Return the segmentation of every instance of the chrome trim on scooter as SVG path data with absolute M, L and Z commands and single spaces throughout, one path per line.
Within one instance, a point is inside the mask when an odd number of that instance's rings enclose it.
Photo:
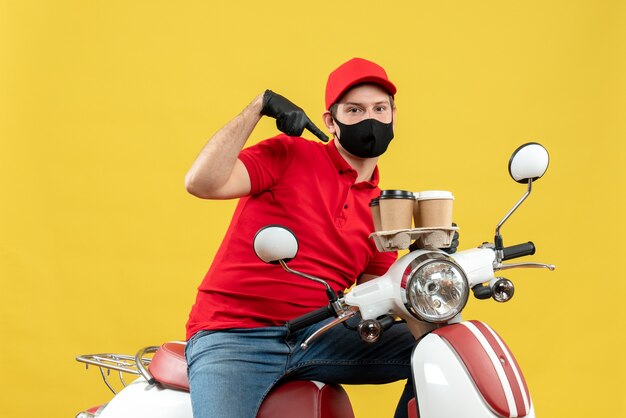
M 469 285 L 467 277 L 462 267 L 453 259 L 446 254 L 438 252 L 429 252 L 421 255 L 412 260 L 404 271 L 400 285 L 404 291 L 402 295 L 402 302 L 409 313 L 419 320 L 431 323 L 444 323 L 451 319 L 463 310 L 469 298 Z M 454 268 L 459 274 L 462 280 L 461 294 L 459 296 L 460 303 L 448 314 L 437 319 L 425 317 L 419 310 L 412 298 L 410 292 L 419 270 L 433 263 L 441 263 L 448 264 Z
M 556 266 L 552 264 L 537 263 L 529 262 L 523 262 L 525 263 L 503 264 L 498 263 L 494 266 L 494 270 L 506 270 L 516 268 L 546 268 L 551 271 L 555 271 Z
M 148 384 L 153 385 L 156 381 L 144 364 L 144 355 L 154 353 L 161 347 L 157 346 L 149 346 L 143 348 L 139 350 L 135 356 L 135 362 L 138 370 L 140 374 L 144 377 Z
M 306 350 L 311 342 L 330 329 L 339 324 L 344 322 L 353 317 L 359 312 L 359 308 L 355 306 L 351 306 L 341 312 L 337 318 L 320 328 L 316 331 L 310 336 L 301 344 L 301 349 Z
M 532 179 L 528 179 L 528 187 L 526 193 L 522 197 L 504 217 L 497 225 L 495 235 L 501 237 L 500 230 L 503 225 L 518 208 L 528 197 L 532 191 Z
M 330 286 L 325 280 L 294 270 L 289 267 L 288 266 L 284 260 L 278 260 L 278 261 L 285 271 L 316 282 L 321 284 L 325 286 L 327 292 L 330 292 L 334 294 L 334 292 Z

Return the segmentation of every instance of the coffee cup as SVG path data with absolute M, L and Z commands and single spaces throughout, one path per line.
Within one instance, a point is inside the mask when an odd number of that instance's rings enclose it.
M 419 192 L 413 192 L 414 196 L 413 217 L 413 221 L 415 228 L 417 228 L 419 224 L 419 206 L 418 202 L 419 196 Z
M 381 227 L 383 231 L 406 229 L 410 229 L 412 225 L 412 218 L 414 205 L 415 201 L 413 193 L 405 190 L 383 190 L 379 198 L 379 202 L 381 222 Z
M 379 198 L 375 198 L 370 201 L 369 205 L 371 212 L 374 225 L 374 230 L 376 231 L 380 231 L 382 230 L 381 221 L 381 215 L 380 211 Z
M 452 213 L 454 196 L 448 191 L 422 191 L 417 194 L 417 199 L 415 203 L 415 207 L 413 212 L 415 225 L 418 228 L 426 228 L 449 227 L 452 225 Z

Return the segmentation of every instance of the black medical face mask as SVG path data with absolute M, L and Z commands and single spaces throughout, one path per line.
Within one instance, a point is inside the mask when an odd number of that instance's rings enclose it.
M 361 158 L 371 158 L 381 156 L 387 149 L 389 144 L 394 137 L 393 126 L 393 122 L 386 124 L 375 119 L 366 119 L 351 125 L 346 125 L 332 118 L 339 127 L 341 137 L 337 137 L 338 141 L 346 151 L 355 156 Z

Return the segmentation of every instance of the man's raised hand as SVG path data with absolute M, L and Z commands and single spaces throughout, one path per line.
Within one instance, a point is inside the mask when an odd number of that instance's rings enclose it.
M 302 109 L 284 97 L 267 89 L 263 96 L 263 104 L 261 114 L 267 116 L 272 117 L 276 119 L 276 125 L 279 130 L 290 136 L 299 136 L 303 133 L 304 129 L 308 130 L 325 143 L 329 140 L 328 136 L 323 133 L 308 117 Z

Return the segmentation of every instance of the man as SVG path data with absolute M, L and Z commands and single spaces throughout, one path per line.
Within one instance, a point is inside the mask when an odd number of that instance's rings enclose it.
M 318 380 L 331 383 L 362 384 L 384 383 L 410 378 L 410 354 L 415 341 L 403 324 L 392 327 L 377 344 L 362 343 L 357 334 L 343 327 L 335 327 L 305 350 L 299 348 L 300 343 L 321 326 L 323 322 L 291 334 L 286 331 L 285 322 L 327 304 L 325 292 L 319 284 L 291 275 L 276 266 L 263 264 L 253 252 L 252 241 L 257 230 L 268 224 L 280 224 L 292 229 L 299 239 L 299 254 L 290 264 L 292 268 L 326 279 L 335 292 L 383 274 L 396 258 L 396 253 L 379 253 L 368 236 L 374 230 L 368 203 L 379 194 L 377 161 L 392 139 L 396 111 L 393 99 L 396 89 L 383 68 L 367 60 L 356 58 L 343 64 L 330 74 L 326 88 L 326 110 L 323 115 L 324 125 L 335 138 L 326 145 L 298 137 L 306 128 L 324 141 L 329 140 L 310 120 L 302 110 L 283 97 L 268 90 L 254 99 L 241 113 L 215 134 L 202 150 L 186 176 L 186 189 L 195 196 L 210 199 L 241 198 L 223 242 L 201 286 L 187 325 L 188 344 L 186 349 L 194 417 L 254 418 L 264 397 L 275 383 L 285 378 Z M 257 123 L 263 115 L 275 118 L 278 129 L 285 133 L 242 150 Z M 413 395 L 412 385 L 407 384 L 395 416 L 406 416 L 406 403 Z

